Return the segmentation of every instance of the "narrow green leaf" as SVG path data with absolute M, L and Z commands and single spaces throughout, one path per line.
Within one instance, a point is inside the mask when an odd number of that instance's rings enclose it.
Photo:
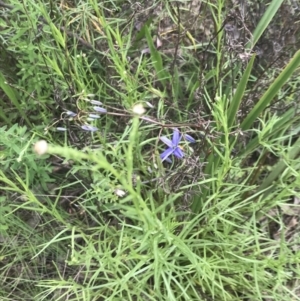
M 274 181 L 278 179 L 280 175 L 282 175 L 287 166 L 286 160 L 282 159 L 272 168 L 271 172 L 268 176 L 263 182 L 258 189 L 258 191 L 262 191 L 266 189 L 267 189 L 264 193 L 264 195 L 268 194 L 268 192 L 272 189 L 273 183 Z M 300 139 L 299 137 L 287 155 L 288 159 L 294 159 L 300 152 Z
M 12 103 L 16 103 L 17 102 L 17 98 L 15 92 L 6 82 L 5 78 L 1 72 L 0 74 L 0 86 L 1 88 L 11 101 Z
M 236 119 L 236 115 L 241 103 L 247 84 L 252 68 L 255 58 L 255 56 L 253 56 L 250 61 L 238 85 L 235 93 L 230 104 L 230 106 L 228 112 L 228 128 L 230 129 L 234 124 Z
M 247 43 L 246 48 L 251 49 L 255 46 L 259 39 L 261 37 L 265 30 L 272 20 L 274 16 L 280 7 L 284 0 L 273 0 L 270 4 L 267 9 L 254 31 L 252 37 L 252 39 Z
M 61 32 L 60 31 L 53 23 L 49 23 L 49 25 L 51 29 L 54 39 L 65 49 L 66 48 L 65 39 Z
M 164 67 L 163 64 L 162 58 L 160 54 L 157 50 L 154 44 L 148 27 L 145 27 L 145 33 L 147 41 L 150 51 L 152 61 L 158 78 L 165 88 L 166 84 L 166 80 L 169 76 Z
M 47 56 L 44 56 L 44 57 L 47 62 L 48 64 L 49 62 L 49 67 L 50 65 L 61 78 L 64 78 L 64 76 L 59 66 L 58 65 L 57 61 L 52 59 Z
M 290 125 L 291 122 L 295 122 L 296 121 L 294 117 L 295 113 L 295 112 L 294 108 L 290 109 L 281 116 L 273 127 L 273 130 L 269 134 L 265 136 L 265 139 L 269 139 L 273 136 L 278 136 L 279 133 L 285 128 Z M 243 157 L 249 154 L 253 151 L 260 145 L 259 139 L 258 135 L 249 141 L 249 143 L 244 147 L 243 151 L 239 154 L 239 157 Z
M 145 31 L 148 29 L 152 22 L 154 18 L 155 17 L 150 17 L 143 25 L 142 27 L 137 34 L 133 43 L 133 45 L 132 43 L 134 49 L 137 47 L 135 47 L 137 43 L 138 42 L 146 37 L 146 35 Z
M 17 92 L 12 89 L 6 82 L 4 75 L 0 72 L 0 87 L 10 100 L 13 105 L 15 106 L 19 113 L 22 118 L 26 121 L 29 126 L 31 126 L 31 123 L 26 115 L 22 109 L 20 104 L 19 103 L 17 95 Z M 9 124 L 11 124 L 11 120 L 8 119 L 3 112 L 0 113 L 0 117 L 4 120 Z
M 300 63 L 300 50 L 295 55 L 271 85 L 252 110 L 245 118 L 241 125 L 241 130 L 246 130 L 250 128 L 256 119 L 271 102 L 275 96 L 282 87 L 286 82 L 292 75 L 295 70 L 296 70 Z

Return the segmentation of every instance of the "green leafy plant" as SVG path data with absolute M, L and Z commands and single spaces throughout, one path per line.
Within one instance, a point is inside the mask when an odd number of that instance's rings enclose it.
M 239 1 L 233 6 L 232 1 L 175 1 L 157 0 L 141 4 L 120 0 L 59 3 L 29 0 L 25 3 L 13 0 L 8 4 L 0 2 L 3 47 L 0 52 L 1 76 L 0 148 L 1 160 L 0 181 L 1 190 L 0 257 L 0 300 L 138 300 L 274 300 L 285 301 L 297 298 L 299 250 L 296 235 L 299 197 L 299 120 L 297 107 L 300 61 L 298 23 L 293 24 L 290 35 L 286 30 L 288 25 L 297 20 L 297 15 L 292 13 L 290 3 L 273 0 L 263 5 L 253 1 Z M 281 45 L 282 50 L 274 49 L 273 41 Z

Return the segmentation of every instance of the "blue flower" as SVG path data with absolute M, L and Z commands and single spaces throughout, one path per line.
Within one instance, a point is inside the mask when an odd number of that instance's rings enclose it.
M 88 114 L 89 118 L 93 119 L 97 119 L 101 117 L 100 116 L 96 114 L 89 114 L 89 116 Z
M 187 134 L 185 134 L 184 137 L 187 141 L 191 143 L 195 143 L 196 141 L 194 138 Z
M 66 111 L 66 114 L 71 117 L 73 117 L 77 116 L 77 114 L 71 111 Z
M 161 159 L 170 163 L 173 161 L 169 158 L 172 154 L 173 155 L 178 158 L 182 159 L 185 155 L 184 153 L 179 146 L 182 136 L 177 128 L 176 127 L 173 131 L 173 135 L 172 140 L 171 140 L 165 136 L 161 136 L 160 140 L 164 142 L 168 147 L 160 156 Z M 187 135 L 184 135 L 185 139 L 189 142 L 194 143 L 196 142 L 194 138 L 189 135 L 185 134 Z
M 94 111 L 101 113 L 107 113 L 107 110 L 104 108 L 97 106 L 95 106 L 93 107 Z
M 82 125 L 81 128 L 86 131 L 94 132 L 98 130 L 98 128 L 90 125 Z
M 91 103 L 95 105 L 102 105 L 102 103 L 100 101 L 96 100 L 90 100 Z
M 67 129 L 63 127 L 57 127 L 56 130 L 59 131 L 67 131 Z

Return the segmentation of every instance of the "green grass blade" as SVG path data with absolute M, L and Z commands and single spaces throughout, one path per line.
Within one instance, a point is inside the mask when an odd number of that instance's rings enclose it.
M 241 125 L 241 130 L 248 130 L 256 119 L 271 102 L 275 96 L 282 87 L 292 75 L 298 67 L 300 63 L 300 51 L 298 51 L 292 59 L 271 85 L 252 110 L 247 116 L 244 120 Z
M 265 13 L 258 24 L 253 33 L 252 39 L 246 46 L 246 48 L 253 48 L 256 44 L 274 17 L 284 0 L 273 0 L 267 9 Z
M 17 94 L 6 82 L 4 75 L 0 72 L 0 87 L 7 96 L 18 111 L 20 115 L 27 123 L 27 125 L 31 126 L 31 123 L 22 109 L 20 103 L 19 103 Z M 4 119 L 9 125 L 11 122 L 5 115 L 2 110 L 1 114 L 0 112 L 0 117 Z
M 151 57 L 155 70 L 157 74 L 156 74 L 158 78 L 165 88 L 166 84 L 166 79 L 169 77 L 163 65 L 163 61 L 161 56 L 159 52 L 156 48 L 154 44 L 148 27 L 145 27 L 145 34 L 150 51 Z
M 294 107 L 285 113 L 280 117 L 274 126 L 271 132 L 267 135 L 264 138 L 268 140 L 272 136 L 278 136 L 281 131 L 285 128 L 290 125 L 291 122 L 295 121 L 294 117 L 295 113 Z M 241 157 L 248 155 L 256 149 L 260 144 L 259 138 L 257 135 L 256 137 L 250 140 L 248 144 L 247 144 L 239 155 Z
M 281 159 L 273 168 L 271 172 L 268 176 L 259 187 L 258 191 L 262 191 L 268 188 L 270 188 L 263 194 L 265 195 L 272 189 L 273 183 L 273 182 L 279 178 L 279 176 L 283 174 L 285 169 L 287 168 L 287 164 L 286 159 Z M 300 152 L 300 139 L 299 137 L 293 146 L 290 150 L 287 155 L 287 158 L 290 160 L 294 159 Z
M 250 61 L 239 83 L 230 105 L 228 113 L 228 128 L 230 129 L 234 124 L 236 119 L 236 115 L 241 103 L 247 84 L 252 68 L 255 58 L 255 56 L 253 56 Z

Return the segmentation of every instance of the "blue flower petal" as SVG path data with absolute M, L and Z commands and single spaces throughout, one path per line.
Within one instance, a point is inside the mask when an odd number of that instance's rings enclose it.
M 169 163 L 170 159 L 168 161 L 168 158 L 173 152 L 174 150 L 171 148 L 169 148 L 165 150 L 160 156 L 160 157 L 162 161 L 162 162 L 166 160 L 166 162 L 167 160 Z
M 91 104 L 98 105 L 102 105 L 102 103 L 100 101 L 96 100 L 91 100 L 91 102 L 90 100 Z
M 174 146 L 177 146 L 179 143 L 181 139 L 181 135 L 178 129 L 174 129 L 173 133 L 172 142 Z
M 107 110 L 104 108 L 96 106 L 94 106 L 93 109 L 98 112 L 103 113 L 107 113 Z
M 172 160 L 170 158 L 166 158 L 165 161 L 169 163 L 172 163 Z
M 93 132 L 98 130 L 98 128 L 90 125 L 83 125 L 80 127 L 84 130 Z
M 185 154 L 184 153 L 178 146 L 173 152 L 174 156 L 176 156 L 178 158 L 183 158 Z
M 71 117 L 75 117 L 77 114 L 71 111 L 66 111 L 66 114 Z
M 89 117 L 93 119 L 97 119 L 101 117 L 100 116 L 96 114 L 89 114 Z
M 196 141 L 194 138 L 187 134 L 184 135 L 184 136 L 187 141 L 191 143 L 195 143 Z
M 161 136 L 163 137 L 160 137 L 160 140 L 165 143 L 168 147 L 173 148 L 174 146 L 171 140 L 165 136 Z

